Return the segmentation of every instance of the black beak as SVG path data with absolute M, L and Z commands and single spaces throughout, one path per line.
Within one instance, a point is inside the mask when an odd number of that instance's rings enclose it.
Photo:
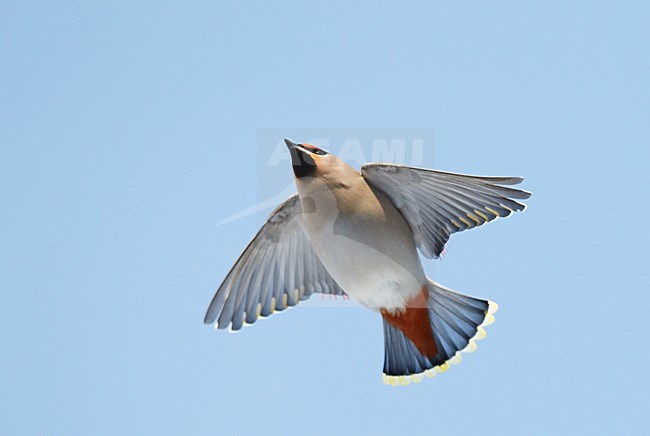
M 316 169 L 316 163 L 309 153 L 302 148 L 297 144 L 288 139 L 284 139 L 285 142 L 290 152 L 294 173 L 297 178 L 301 178 L 307 176 L 314 176 Z
M 290 150 L 296 147 L 298 144 L 295 143 L 290 140 L 285 138 L 285 140 L 284 138 L 285 143 Z

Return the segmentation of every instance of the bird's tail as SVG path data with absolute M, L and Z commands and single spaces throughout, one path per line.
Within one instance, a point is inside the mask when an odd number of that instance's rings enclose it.
M 426 310 L 427 317 L 411 317 L 411 319 L 426 319 L 415 328 L 422 330 L 429 328 L 431 332 L 425 331 L 414 332 L 413 325 L 401 327 L 398 323 L 384 316 L 385 359 L 384 368 L 384 383 L 396 386 L 408 384 L 412 381 L 418 383 L 425 377 L 433 377 L 448 370 L 452 364 L 461 363 L 461 352 L 471 353 L 477 349 L 475 341 L 487 336 L 483 327 L 495 322 L 493 314 L 499 309 L 496 303 L 460 294 L 429 280 L 423 295 L 426 299 L 425 308 L 413 309 L 422 311 Z M 422 337 L 430 337 L 432 331 L 433 335 L 431 346 L 422 346 Z

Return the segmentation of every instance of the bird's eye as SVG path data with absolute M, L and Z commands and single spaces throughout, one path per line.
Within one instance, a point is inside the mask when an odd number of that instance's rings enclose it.
M 327 155 L 328 153 L 326 151 L 316 148 L 313 150 L 312 151 L 313 153 L 319 155 Z

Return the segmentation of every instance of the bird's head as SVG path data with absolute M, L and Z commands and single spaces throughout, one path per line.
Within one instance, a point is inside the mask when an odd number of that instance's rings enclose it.
M 297 179 L 322 177 L 328 173 L 335 171 L 335 167 L 340 166 L 340 160 L 327 152 L 311 144 L 297 144 L 285 138 L 285 142 L 290 151 L 293 170 L 294 174 Z
M 361 177 L 359 171 L 350 166 L 336 156 L 310 144 L 297 144 L 285 138 L 286 144 L 291 154 L 291 159 L 297 187 L 301 197 L 326 192 L 334 191 L 338 189 L 347 189 L 353 182 Z

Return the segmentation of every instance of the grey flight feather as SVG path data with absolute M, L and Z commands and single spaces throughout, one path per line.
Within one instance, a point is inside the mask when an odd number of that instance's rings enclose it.
M 253 324 L 260 316 L 264 317 L 307 299 L 315 292 L 327 294 L 344 295 L 343 291 L 330 276 L 316 255 L 302 227 L 302 211 L 299 198 L 297 194 L 289 198 L 272 213 L 265 224 L 240 256 L 217 291 L 209 307 L 204 320 L 207 325 L 216 322 L 219 329 L 230 327 L 234 331 L 241 329 L 244 323 Z
M 492 177 L 474 176 L 389 164 L 368 164 L 362 167 L 362 175 L 368 183 L 383 192 L 400 211 L 412 229 L 417 246 L 426 258 L 439 258 L 451 234 L 476 227 L 500 217 L 506 217 L 517 211 L 525 210 L 525 205 L 517 201 L 529 198 L 531 193 L 502 185 L 516 185 L 524 180 L 520 177 Z

